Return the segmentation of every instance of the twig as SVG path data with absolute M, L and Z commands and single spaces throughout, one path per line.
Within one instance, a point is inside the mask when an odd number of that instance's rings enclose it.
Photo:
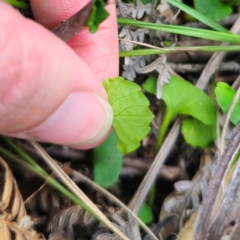
M 91 0 L 88 4 L 71 17 L 67 20 L 64 21 L 59 25 L 52 30 L 52 32 L 65 42 L 67 42 L 79 33 L 86 24 L 89 17 L 91 13 L 93 6 L 92 7 L 92 2 Z
M 203 198 L 202 204 L 196 225 L 194 240 L 205 240 L 207 235 L 210 224 L 210 220 L 214 203 L 217 196 L 218 190 L 220 186 L 225 172 L 231 159 L 233 159 L 239 148 L 240 144 L 240 125 L 238 125 L 233 131 L 232 136 L 232 140 L 228 144 L 226 148 L 226 150 L 220 158 L 220 160 L 213 175 L 209 184 L 209 186 Z
M 112 224 L 109 220 L 96 206 L 82 191 L 69 177 L 58 165 L 46 152 L 36 141 L 32 140 L 29 141 L 43 159 L 56 174 L 71 191 L 86 205 L 97 215 L 99 220 L 101 220 L 103 224 L 104 224 L 121 238 L 125 240 L 131 240 L 123 234 L 119 229 Z
M 216 70 L 217 67 L 222 60 L 226 53 L 222 52 L 217 52 L 219 53 L 214 53 L 205 68 L 201 74 L 197 83 L 196 86 L 201 89 L 205 89 L 206 86 L 208 81 L 212 75 Z M 231 32 L 235 34 L 237 34 L 240 30 L 240 17 L 238 17 L 237 21 L 236 21 L 231 29 Z M 222 45 L 227 45 L 227 43 L 223 43 Z
M 129 208 L 116 197 L 109 192 L 105 189 L 98 185 L 90 179 L 78 172 L 68 166 L 66 167 L 73 171 L 73 178 L 78 178 L 92 188 L 96 190 L 100 193 L 118 206 L 120 207 L 133 217 L 139 224 L 145 232 L 155 240 L 158 240 L 151 230 L 132 212 Z

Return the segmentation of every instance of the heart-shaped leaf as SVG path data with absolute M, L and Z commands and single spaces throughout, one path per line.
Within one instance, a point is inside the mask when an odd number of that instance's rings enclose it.
M 215 125 L 216 119 L 216 109 L 213 102 L 210 97 L 209 97 L 202 91 L 194 86 L 190 83 L 179 78 L 175 76 L 172 76 L 170 82 L 163 87 L 163 93 L 162 98 L 167 106 L 166 113 L 166 117 L 172 121 L 177 115 L 181 114 L 185 115 L 189 115 L 197 119 L 207 125 Z
M 215 132 L 216 110 L 214 105 L 211 99 L 203 92 L 188 82 L 181 79 L 177 77 L 172 76 L 169 83 L 163 87 L 163 94 L 162 98 L 165 102 L 167 107 L 166 112 L 163 123 L 161 129 L 161 133 L 160 137 L 162 138 L 166 130 L 170 123 L 177 115 L 181 114 L 186 115 L 190 115 L 196 119 L 187 119 L 183 120 L 181 130 L 186 142 L 194 147 L 199 147 L 204 148 L 209 146 L 214 140 L 216 136 Z M 153 77 L 149 77 L 142 86 L 143 86 L 144 90 L 148 92 L 156 95 L 156 83 L 157 79 Z

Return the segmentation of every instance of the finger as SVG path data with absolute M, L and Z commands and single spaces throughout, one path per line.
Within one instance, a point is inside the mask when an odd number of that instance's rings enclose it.
M 0 2 L 0 50 L 1 54 L 0 61 L 0 133 L 5 134 L 29 138 L 35 138 L 60 144 L 73 145 L 77 147 L 81 147 L 91 146 L 97 142 L 106 135 L 110 128 L 112 117 L 112 113 L 111 108 L 107 102 L 107 95 L 101 83 L 89 67 L 74 51 L 43 27 L 32 21 L 24 18 L 20 14 L 7 4 Z
M 99 30 L 94 34 L 90 34 L 87 29 L 85 29 L 73 39 L 68 43 L 75 51 L 90 67 L 94 72 L 99 79 L 103 80 L 110 77 L 116 77 L 118 74 L 119 63 L 118 65 L 119 58 L 118 55 L 118 40 L 116 14 L 116 6 L 112 0 L 106 8 L 110 15 L 100 26 Z M 31 3 L 36 20 L 38 21 L 46 27 L 51 29 L 74 14 L 75 13 L 89 2 L 89 0 L 71 0 L 67 1 L 63 0 L 51 0 L 47 1 L 31 0 Z

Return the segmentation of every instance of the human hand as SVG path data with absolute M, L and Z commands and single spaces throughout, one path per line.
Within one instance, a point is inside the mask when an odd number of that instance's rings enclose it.
M 92 35 L 85 29 L 67 44 L 60 40 L 44 27 L 51 29 L 72 15 L 85 5 L 90 0 L 51 0 L 45 1 L 31 0 L 31 4 L 35 18 L 43 27 L 37 23 L 25 18 L 10 6 L 0 1 L 0 119 L 0 133 L 21 138 L 34 139 L 66 145 L 77 148 L 90 148 L 100 143 L 110 129 L 112 121 L 112 110 L 107 101 L 107 95 L 102 84 L 103 80 L 108 77 L 116 77 L 118 73 L 118 50 L 117 27 L 114 3 L 106 7 L 111 16 L 101 24 L 96 34 Z

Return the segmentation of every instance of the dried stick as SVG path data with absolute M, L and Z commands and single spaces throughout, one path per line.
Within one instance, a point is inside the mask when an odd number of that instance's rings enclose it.
M 59 25 L 52 30 L 52 32 L 65 42 L 67 42 L 79 33 L 82 29 L 82 28 L 86 26 L 87 22 L 88 19 L 91 13 L 93 7 L 92 2 L 91 0 L 88 4 L 67 20 L 64 21 Z
M 226 150 L 220 158 L 219 162 L 213 175 L 210 182 L 207 190 L 203 198 L 202 205 L 198 219 L 194 235 L 194 239 L 197 240 L 205 240 L 209 229 L 211 217 L 211 215 L 214 203 L 217 196 L 218 190 L 220 186 L 225 172 L 231 159 L 233 159 L 235 155 L 239 149 L 240 143 L 240 125 L 238 125 L 233 131 L 232 135 L 232 139 L 228 144 L 226 148 Z
M 126 235 L 119 230 L 116 226 L 112 224 L 109 220 L 96 206 L 82 191 L 72 180 L 58 165 L 47 153 L 36 141 L 32 140 L 30 140 L 30 142 L 35 149 L 42 158 L 55 173 L 63 182 L 68 188 L 70 190 L 86 205 L 93 211 L 94 211 L 99 220 L 115 233 L 122 239 L 126 240 L 130 240 Z
M 197 82 L 196 87 L 200 88 L 201 89 L 205 89 L 207 83 L 206 79 L 209 79 L 216 70 L 223 58 L 226 54 L 225 52 L 220 52 L 218 53 L 214 53 L 203 71 Z M 236 21 L 231 29 L 231 32 L 235 34 L 237 34 L 240 30 L 240 17 L 238 17 L 237 21 Z M 227 45 L 227 43 L 222 43 L 222 45 Z

